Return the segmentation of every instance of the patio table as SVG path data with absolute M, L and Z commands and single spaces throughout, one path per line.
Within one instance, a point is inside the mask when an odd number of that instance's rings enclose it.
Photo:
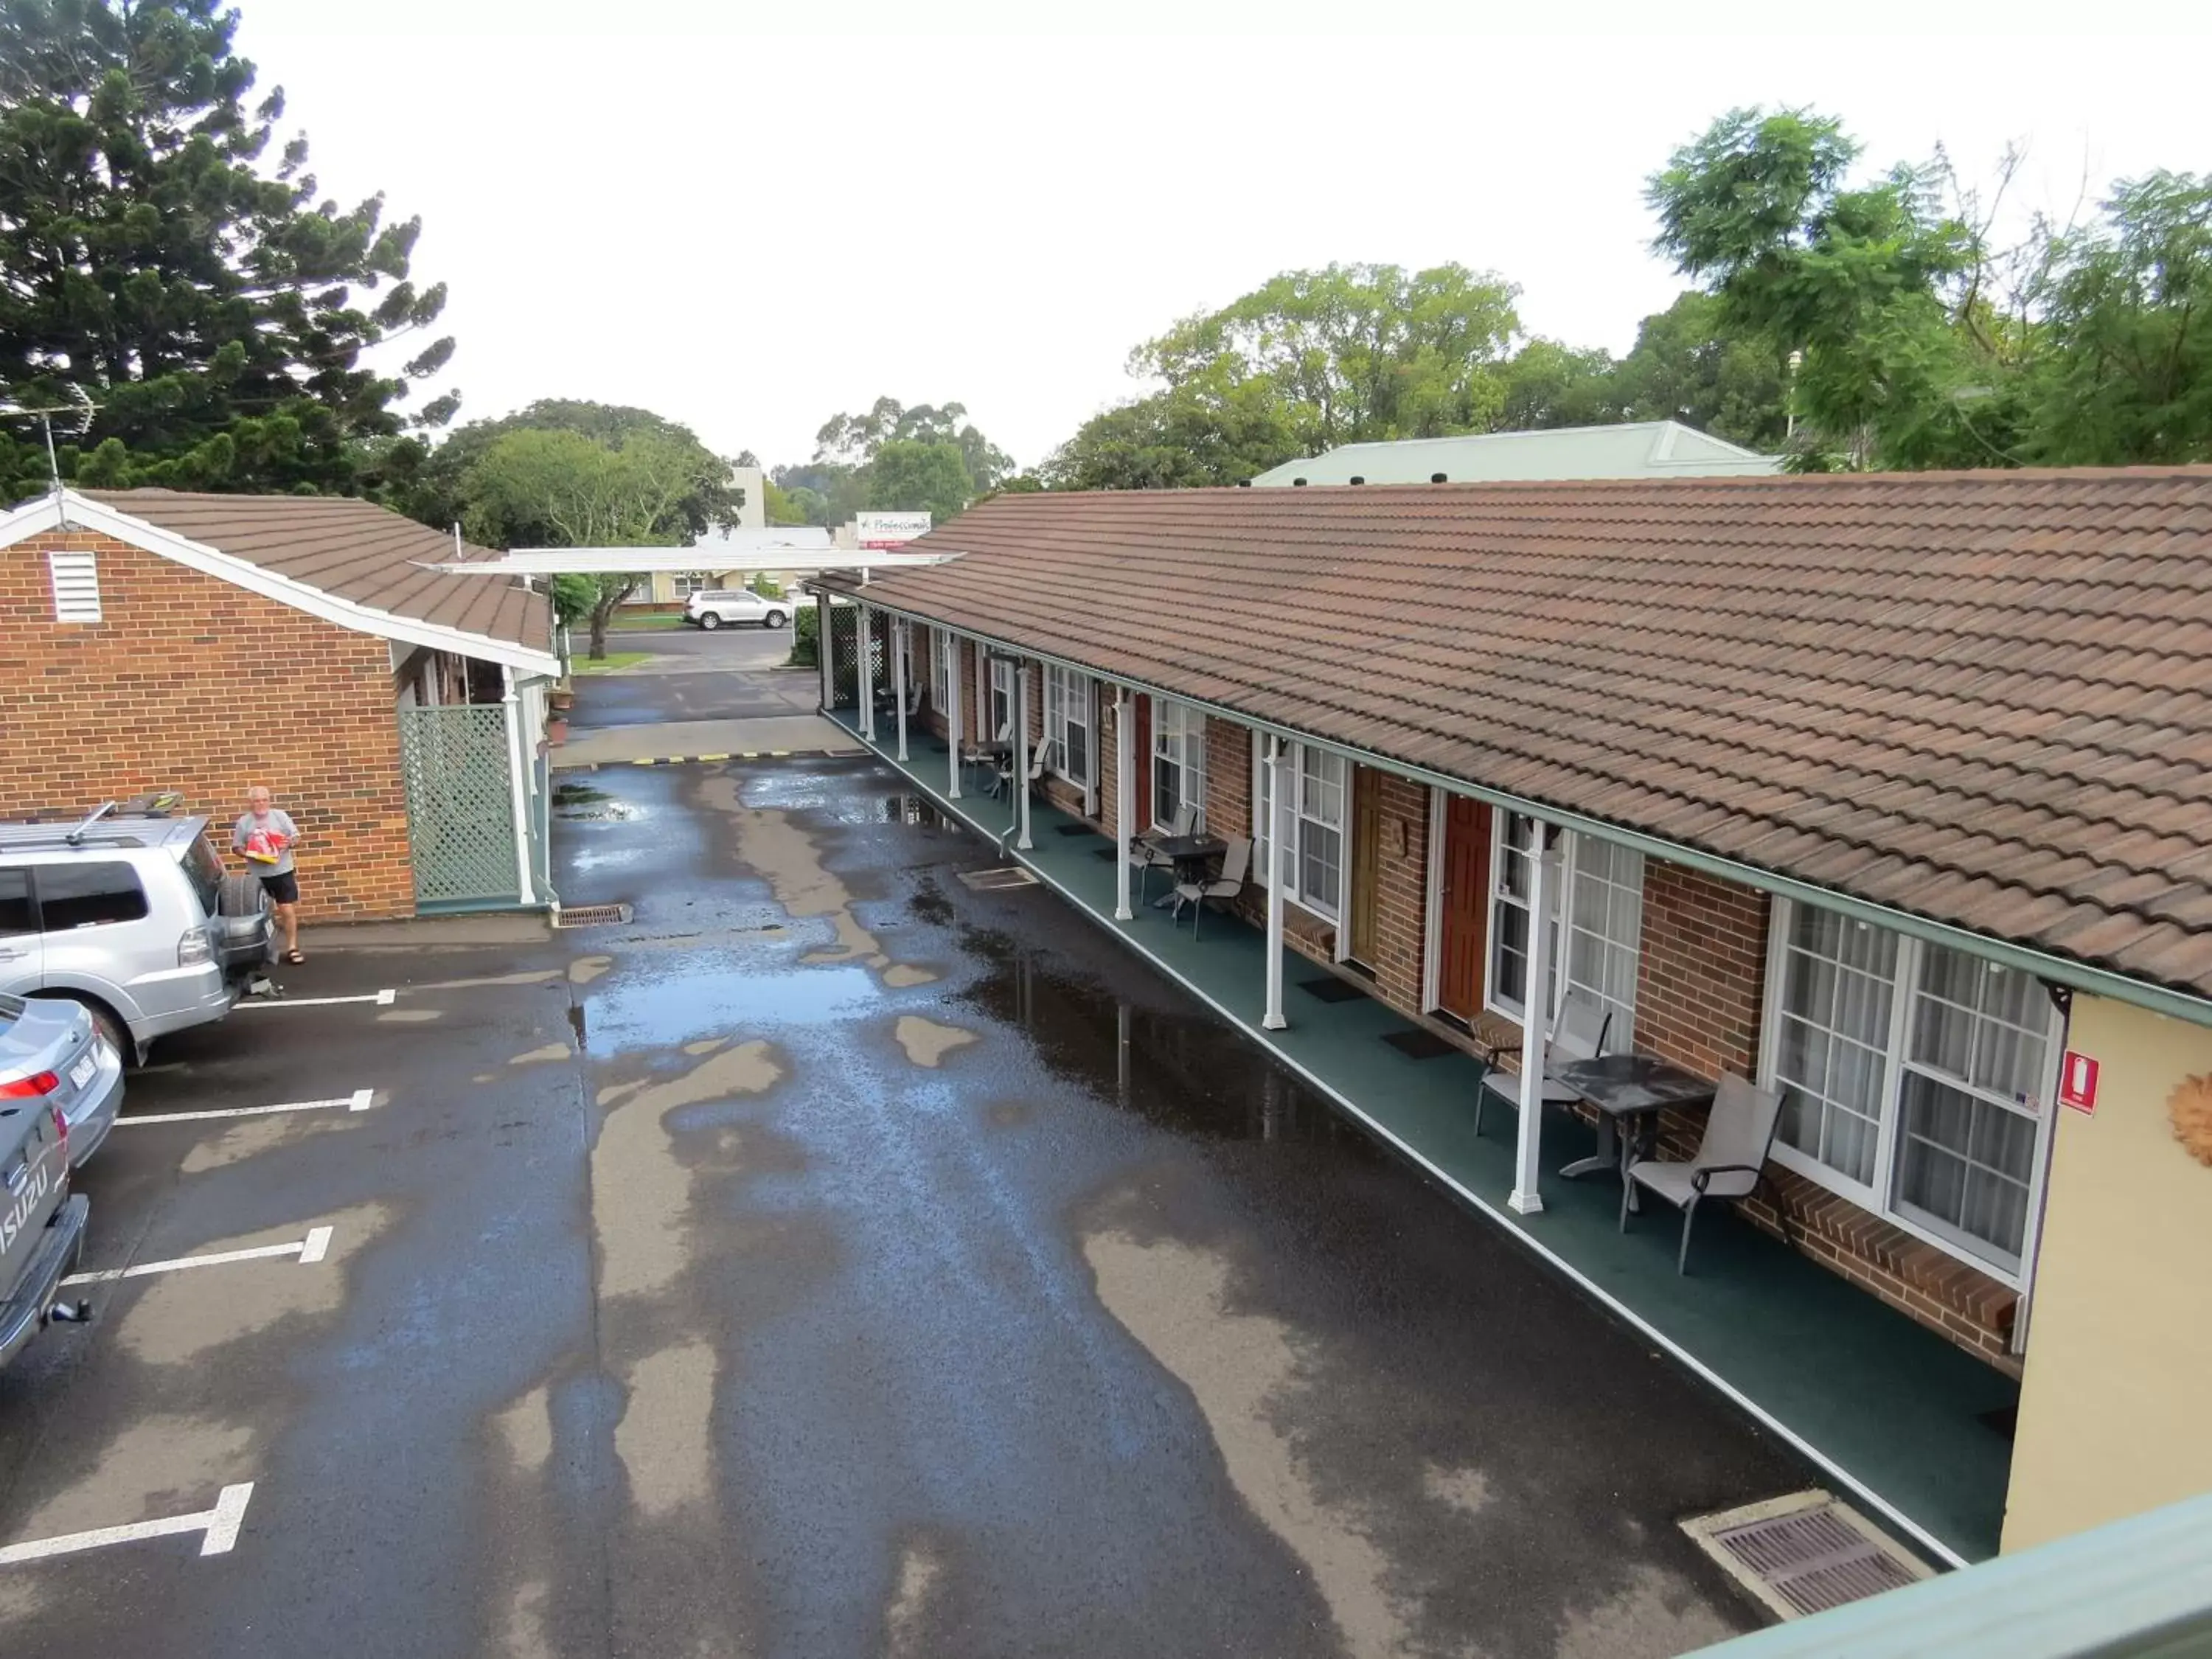
M 1178 883 L 1197 879 L 1202 876 L 1204 864 L 1226 852 L 1226 842 L 1206 832 L 1181 836 L 1148 835 L 1139 837 L 1154 850 L 1173 861 Z M 1176 902 L 1173 890 L 1154 903 L 1152 908 L 1169 908 Z
M 1628 1166 L 1656 1145 L 1656 1117 L 1662 1109 L 1711 1103 L 1717 1084 L 1670 1062 L 1642 1054 L 1608 1054 L 1571 1062 L 1550 1073 L 1553 1079 L 1577 1093 L 1599 1111 L 1599 1144 L 1595 1155 L 1564 1165 L 1559 1174 L 1571 1179 L 1605 1170 L 1617 1170 L 1626 1181 Z

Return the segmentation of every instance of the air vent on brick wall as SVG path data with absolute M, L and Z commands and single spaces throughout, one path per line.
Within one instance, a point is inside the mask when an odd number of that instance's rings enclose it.
M 95 555 L 90 552 L 55 550 L 48 554 L 56 622 L 69 623 L 99 623 L 102 618 Z
M 1814 1490 L 1682 1522 L 1683 1530 L 1749 1592 L 1782 1620 L 1801 1617 L 1911 1584 L 1929 1575 L 1929 1570 L 1857 1512 L 1825 1492 Z

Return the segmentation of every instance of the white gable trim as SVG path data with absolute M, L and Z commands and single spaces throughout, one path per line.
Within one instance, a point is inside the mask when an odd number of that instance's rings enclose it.
M 337 626 L 410 645 L 428 647 L 506 665 L 527 673 L 557 677 L 561 670 L 556 656 L 508 641 L 400 615 L 360 604 L 191 540 L 69 490 L 60 496 L 43 495 L 0 517 L 0 546 L 9 546 L 40 532 L 72 527 L 102 534 L 288 605 Z

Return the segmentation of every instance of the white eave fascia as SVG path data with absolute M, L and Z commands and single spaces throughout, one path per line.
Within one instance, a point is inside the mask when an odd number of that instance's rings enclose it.
M 707 547 L 519 549 L 489 558 L 427 562 L 421 567 L 449 574 L 546 576 L 567 574 L 647 574 L 757 568 L 788 573 L 846 568 L 894 569 L 924 567 L 945 562 L 950 554 L 861 550 L 817 545 L 741 549 L 748 559 L 733 563 L 730 549 Z
M 76 527 L 107 536 L 346 629 L 394 641 L 505 664 L 527 673 L 558 677 L 558 657 L 515 642 L 401 615 L 350 600 L 179 535 L 70 491 L 28 501 L 0 519 L 0 546 L 9 546 L 39 532 Z

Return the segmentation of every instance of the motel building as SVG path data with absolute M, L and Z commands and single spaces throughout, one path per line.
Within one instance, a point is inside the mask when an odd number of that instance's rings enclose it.
M 2212 467 L 1949 475 L 1717 477 L 999 496 L 913 544 L 945 562 L 817 584 L 845 600 L 823 617 L 823 706 L 1000 854 L 1187 987 L 1358 1121 L 1807 1455 L 1935 1562 L 1964 1565 L 2212 1490 L 2202 1408 L 2212 1346 Z M 1733 1148 L 1690 1217 L 1654 1189 L 1625 1209 L 1622 1158 L 1695 1164 L 1722 1079 L 1779 1095 L 1764 1143 Z M 1644 1057 L 1682 1097 L 1662 1112 L 1610 1121 L 1584 1102 L 1522 1108 L 1590 1054 Z M 1128 850 L 1178 830 L 1203 851 L 1158 869 Z M 1180 879 L 1220 886 L 1197 916 L 1159 907 Z

